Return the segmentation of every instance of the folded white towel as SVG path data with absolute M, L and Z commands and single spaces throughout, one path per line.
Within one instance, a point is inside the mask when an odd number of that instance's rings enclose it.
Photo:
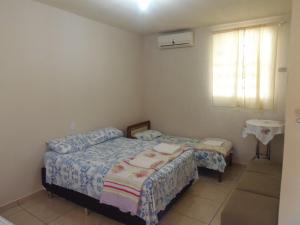
M 219 147 L 220 147 L 226 142 L 223 140 L 205 140 L 203 143 L 206 145 L 214 146 Z
M 155 146 L 154 145 L 154 150 L 161 153 L 168 154 L 173 154 L 180 149 L 180 146 L 179 145 L 175 145 L 171 144 L 162 143 L 160 144 L 159 144 Z
M 13 225 L 13 224 L 2 217 L 0 215 L 0 225 Z
M 137 157 L 129 161 L 130 164 L 137 167 L 147 168 L 151 168 L 154 164 L 160 161 L 159 159 L 155 158 L 151 158 L 143 156 L 138 156 L 140 157 Z

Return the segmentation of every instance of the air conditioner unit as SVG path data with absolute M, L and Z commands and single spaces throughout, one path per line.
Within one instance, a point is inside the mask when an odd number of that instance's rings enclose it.
M 172 48 L 189 47 L 194 45 L 194 33 L 191 31 L 186 31 L 184 32 L 180 32 L 163 34 L 158 37 L 158 44 L 159 48 L 163 49 L 168 48 Z

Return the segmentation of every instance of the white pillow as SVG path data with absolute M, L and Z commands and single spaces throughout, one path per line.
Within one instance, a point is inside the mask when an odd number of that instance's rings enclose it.
M 151 141 L 157 138 L 158 137 L 162 136 L 162 133 L 158 131 L 154 130 L 145 130 L 147 131 L 139 132 L 136 133 L 132 136 L 134 137 L 141 140 L 147 141 Z
M 87 146 L 87 143 L 83 135 L 82 134 L 79 134 L 75 135 L 65 137 L 49 140 L 47 143 L 48 149 L 56 152 L 61 154 L 65 154 L 72 153 L 80 151 L 85 150 Z
M 90 146 L 91 146 L 99 144 L 109 140 L 124 136 L 122 131 L 117 129 L 117 128 L 110 127 L 108 128 L 101 129 L 94 131 L 93 131 L 83 135 L 89 147 Z

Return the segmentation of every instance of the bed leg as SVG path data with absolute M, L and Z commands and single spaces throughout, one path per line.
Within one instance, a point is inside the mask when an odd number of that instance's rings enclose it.
M 86 216 L 89 216 L 90 212 L 87 208 L 84 208 L 84 212 Z
M 47 192 L 49 198 L 54 198 L 54 194 L 50 191 Z
M 223 178 L 223 173 L 222 172 L 218 172 L 218 181 L 221 182 L 222 182 Z
M 233 156 L 234 155 L 230 154 L 229 159 L 229 167 L 231 167 L 232 166 Z

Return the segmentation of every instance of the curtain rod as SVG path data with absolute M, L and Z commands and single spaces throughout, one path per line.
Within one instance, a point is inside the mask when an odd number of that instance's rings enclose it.
M 276 25 L 281 26 L 288 23 L 288 18 L 284 17 L 286 18 L 281 17 L 281 20 L 278 19 L 276 22 L 273 18 L 273 21 L 260 20 L 254 21 L 248 21 L 230 24 L 227 24 L 213 27 L 212 30 L 213 33 L 218 33 L 234 31 L 242 29 L 256 28 L 265 26 Z

